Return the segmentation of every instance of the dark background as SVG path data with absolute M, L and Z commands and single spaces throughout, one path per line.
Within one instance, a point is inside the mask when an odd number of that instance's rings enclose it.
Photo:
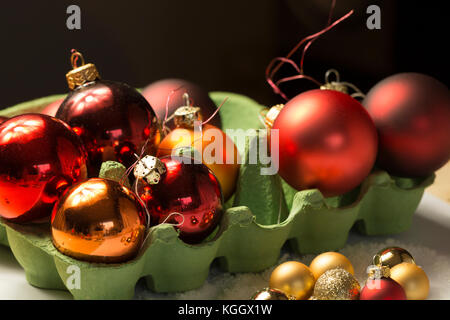
M 1 70 L 0 108 L 47 95 L 67 92 L 65 73 L 70 70 L 70 48 L 76 48 L 83 53 L 87 61 L 95 63 L 104 79 L 121 81 L 137 87 L 143 87 L 153 81 L 168 77 L 181 77 L 196 82 L 206 89 L 239 92 L 247 95 L 266 105 L 282 101 L 265 82 L 264 70 L 272 58 L 285 55 L 302 38 L 323 28 L 327 21 L 331 0 L 243 0 L 213 1 L 209 0 L 181 1 L 168 0 L 140 1 L 79 1 L 44 0 L 40 1 L 4 1 L 0 4 Z M 326 70 L 336 68 L 341 72 L 341 79 L 356 84 L 365 92 L 378 81 L 387 76 L 398 72 L 413 71 L 426 73 L 448 84 L 448 35 L 446 1 L 426 1 L 427 6 L 416 4 L 412 1 L 377 1 L 337 0 L 333 21 L 354 8 L 354 15 L 316 41 L 309 50 L 305 63 L 305 72 L 321 81 Z M 66 7 L 74 3 L 81 7 L 82 29 L 70 31 L 66 27 Z M 381 7 L 381 30 L 367 30 L 366 25 L 366 7 L 374 3 Z M 291 96 L 311 86 L 303 81 L 296 81 L 282 86 Z M 284 68 L 285 75 L 292 75 L 289 69 Z M 299 61 L 299 54 L 294 58 Z

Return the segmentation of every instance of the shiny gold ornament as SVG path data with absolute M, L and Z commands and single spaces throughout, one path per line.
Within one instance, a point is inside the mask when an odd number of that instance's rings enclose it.
M 415 264 L 414 258 L 412 256 L 408 251 L 402 248 L 398 247 L 389 247 L 379 251 L 373 258 L 373 265 L 379 265 L 386 266 L 390 268 L 394 267 L 396 265 L 404 262 L 409 263 Z
M 94 178 L 73 186 L 65 193 L 55 207 L 52 216 L 52 238 L 54 246 L 62 253 L 77 259 L 101 263 L 118 263 L 134 258 L 137 254 L 143 241 L 145 230 L 145 216 L 142 207 L 134 194 L 128 189 L 117 182 L 112 180 Z
M 428 297 L 430 284 L 429 285 L 429 280 L 424 270 L 415 264 L 409 263 L 404 262 L 397 265 L 390 269 L 391 278 L 401 285 L 405 291 L 408 300 L 424 300 Z
M 354 275 L 354 269 L 351 263 L 348 258 L 341 254 L 336 252 L 326 252 L 321 254 L 314 258 L 309 267 L 313 274 L 316 280 L 325 272 L 332 269 L 340 268 L 344 269 L 353 275 Z
M 311 296 L 314 286 L 315 279 L 312 273 L 308 267 L 300 262 L 293 261 L 289 261 L 279 265 L 279 266 L 275 268 L 270 277 L 270 287 L 281 290 L 289 296 L 293 296 L 296 300 L 306 300 Z
M 288 296 L 283 292 L 277 289 L 269 288 L 265 288 L 263 289 L 258 291 L 252 296 L 251 300 L 295 300 L 295 298 L 291 298 Z
M 314 290 L 313 296 L 318 300 L 358 300 L 360 291 L 360 285 L 353 275 L 347 271 L 341 268 L 337 268 L 335 269 L 329 270 L 322 274 L 317 280 L 315 285 Z

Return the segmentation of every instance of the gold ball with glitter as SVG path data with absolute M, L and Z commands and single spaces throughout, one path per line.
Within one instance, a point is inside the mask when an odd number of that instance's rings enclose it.
M 279 266 L 275 268 L 270 277 L 270 287 L 280 290 L 289 296 L 293 297 L 297 300 L 306 300 L 311 296 L 314 286 L 315 280 L 314 276 L 308 267 L 302 263 L 295 261 L 289 261 L 279 265 Z
M 251 300 L 295 300 L 294 298 L 290 297 L 280 290 L 272 288 L 265 288 L 263 289 L 258 291 L 252 296 Z
M 373 258 L 373 264 L 375 265 L 386 266 L 392 269 L 394 266 L 404 262 L 409 263 L 415 264 L 414 258 L 412 256 L 408 251 L 402 248 L 398 247 L 390 247 L 380 250 Z
M 354 269 L 351 263 L 348 258 L 341 254 L 336 252 L 326 252 L 321 254 L 314 258 L 310 265 L 310 269 L 314 275 L 316 280 L 325 272 L 332 269 L 339 268 L 344 269 L 353 275 L 354 275 Z
M 318 300 L 358 300 L 360 291 L 360 285 L 353 275 L 347 271 L 341 268 L 335 268 L 327 271 L 320 276 L 317 280 L 315 285 L 314 290 L 313 296 Z
M 415 264 L 409 263 L 401 263 L 390 269 L 391 278 L 401 285 L 405 291 L 408 300 L 425 300 L 428 296 L 430 287 L 429 280 L 424 270 Z

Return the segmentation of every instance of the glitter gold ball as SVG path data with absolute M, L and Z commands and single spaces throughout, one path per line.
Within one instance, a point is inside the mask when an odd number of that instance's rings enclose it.
M 379 265 L 386 266 L 392 269 L 396 265 L 404 262 L 409 263 L 415 264 L 414 258 L 412 256 L 408 251 L 402 248 L 398 247 L 389 247 L 381 250 L 373 257 L 373 265 Z
M 345 270 L 341 268 L 337 268 L 335 269 L 329 270 L 322 274 L 317 280 L 315 285 L 314 290 L 313 296 L 318 300 L 358 300 L 359 298 L 360 286 L 358 282 L 352 274 Z
M 289 261 L 279 265 L 279 266 L 275 268 L 270 277 L 270 287 L 278 289 L 298 300 L 306 300 L 311 296 L 314 286 L 315 281 L 314 276 L 308 267 L 300 262 L 293 261 Z
M 353 275 L 354 273 L 354 269 L 351 263 L 348 258 L 341 254 L 336 252 L 326 252 L 321 254 L 314 258 L 310 265 L 310 269 L 314 275 L 316 280 L 326 271 L 331 269 L 340 268 L 344 269 Z
M 409 263 L 402 263 L 395 266 L 390 270 L 391 274 L 391 278 L 401 285 L 405 291 L 408 300 L 423 300 L 428 297 L 430 285 L 429 280 L 424 270 L 415 264 Z
M 251 300 L 293 300 L 295 299 L 288 296 L 283 292 L 277 289 L 269 288 L 265 288 L 263 289 L 258 291 L 252 296 Z

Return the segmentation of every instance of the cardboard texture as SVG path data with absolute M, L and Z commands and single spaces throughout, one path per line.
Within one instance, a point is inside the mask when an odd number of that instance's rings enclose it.
M 19 225 L 0 220 L 0 244 L 9 245 L 17 260 L 24 269 L 28 282 L 36 287 L 69 290 L 75 299 L 132 299 L 137 280 L 144 277 L 150 290 L 158 292 L 180 292 L 200 287 L 207 278 L 210 265 L 216 258 L 223 270 L 231 272 L 259 272 L 275 264 L 279 257 L 280 250 L 286 242 L 300 253 L 317 253 L 340 249 L 345 245 L 350 229 L 354 226 L 360 232 L 368 235 L 391 234 L 405 231 L 410 227 L 412 216 L 419 203 L 425 188 L 433 182 L 434 175 L 420 180 L 393 177 L 381 170 L 374 170 L 357 189 L 338 197 L 324 198 L 318 190 L 307 190 L 296 192 L 277 175 L 261 175 L 261 169 L 268 167 L 249 156 L 249 149 L 258 145 L 259 137 L 265 133 L 254 130 L 244 139 L 236 142 L 242 157 L 240 176 L 235 195 L 226 204 L 227 209 L 217 231 L 206 242 L 196 245 L 182 243 L 173 225 L 158 225 L 151 228 L 147 239 L 138 256 L 131 261 L 121 264 L 96 264 L 76 260 L 58 252 L 52 244 L 49 223 L 37 225 Z M 264 107 L 249 98 L 232 93 L 214 92 L 210 94 L 218 106 L 227 96 L 229 98 L 220 111 L 224 129 L 261 129 L 259 111 Z M 36 112 L 63 95 L 57 95 L 29 102 L 0 111 L 0 115 L 12 116 L 29 110 Z M 116 162 L 105 162 L 99 176 L 117 180 L 121 178 L 125 168 Z M 79 273 L 79 282 L 73 277 Z

